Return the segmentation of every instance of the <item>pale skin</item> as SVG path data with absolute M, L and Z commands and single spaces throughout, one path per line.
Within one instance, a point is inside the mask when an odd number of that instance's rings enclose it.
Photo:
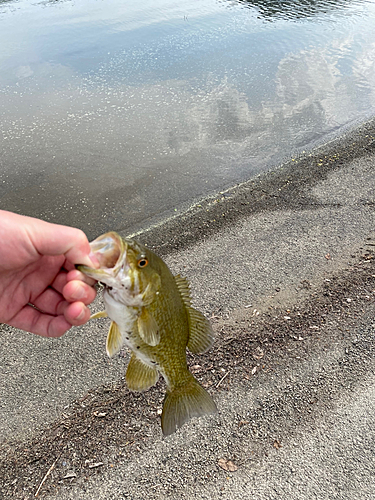
M 75 264 L 82 264 L 95 268 L 99 267 L 98 261 L 90 252 L 90 247 L 86 235 L 79 229 L 50 223 L 40 220 L 0 210 L 0 322 L 44 337 L 59 337 L 72 327 L 84 324 L 89 320 L 90 312 L 88 306 L 95 298 L 94 280 L 75 269 Z

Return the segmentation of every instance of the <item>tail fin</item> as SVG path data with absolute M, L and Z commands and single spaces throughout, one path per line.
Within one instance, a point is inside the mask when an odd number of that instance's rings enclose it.
M 171 392 L 167 392 L 164 403 L 161 421 L 162 430 L 164 435 L 169 435 L 173 433 L 187 421 L 191 418 L 205 415 L 215 413 L 217 409 L 216 405 L 211 397 L 208 393 L 197 381 L 190 373 L 190 377 L 186 383 L 173 389 Z

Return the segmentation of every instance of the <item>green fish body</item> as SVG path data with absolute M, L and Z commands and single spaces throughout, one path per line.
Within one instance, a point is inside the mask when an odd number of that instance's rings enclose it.
M 169 435 L 191 418 L 216 412 L 217 408 L 211 397 L 188 370 L 186 359 L 186 348 L 195 353 L 202 353 L 212 345 L 213 339 L 212 329 L 207 319 L 191 306 L 189 286 L 187 280 L 179 276 L 173 276 L 165 262 L 149 249 L 132 240 L 121 238 L 117 233 L 111 232 L 101 236 L 90 244 L 100 263 L 100 269 L 93 269 L 79 265 L 80 270 L 87 275 L 103 283 L 105 287 L 103 297 L 105 305 L 105 313 L 99 313 L 93 317 L 108 315 L 112 321 L 107 340 L 107 352 L 110 357 L 114 356 L 125 344 L 132 352 L 126 375 L 126 381 L 129 389 L 136 391 L 145 391 L 156 383 L 160 373 L 166 381 L 167 389 L 161 420 L 163 433 Z

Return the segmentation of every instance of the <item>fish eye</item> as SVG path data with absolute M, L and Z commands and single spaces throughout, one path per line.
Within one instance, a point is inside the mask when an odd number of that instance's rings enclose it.
M 139 268 L 143 268 L 147 266 L 148 264 L 148 259 L 146 257 L 142 257 L 138 260 L 137 264 Z

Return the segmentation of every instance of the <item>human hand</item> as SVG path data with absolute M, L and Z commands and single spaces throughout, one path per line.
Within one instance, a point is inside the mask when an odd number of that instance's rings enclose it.
M 98 267 L 97 259 L 91 254 L 88 239 L 80 229 L 50 223 L 0 210 L 0 322 L 43 336 L 58 337 L 62 335 L 73 325 L 81 325 L 88 321 L 90 312 L 87 306 L 95 299 L 96 292 L 93 286 L 96 282 L 74 268 L 74 264 L 82 264 L 92 267 Z

